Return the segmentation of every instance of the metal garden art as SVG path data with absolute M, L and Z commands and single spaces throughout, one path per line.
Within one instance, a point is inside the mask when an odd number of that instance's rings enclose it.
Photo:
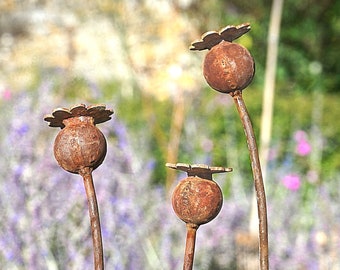
M 173 169 L 181 170 L 187 172 L 188 177 L 180 181 L 173 191 L 172 200 L 172 205 L 174 210 L 178 217 L 186 223 L 187 232 L 185 253 L 184 258 L 183 270 L 191 270 L 193 267 L 194 254 L 195 250 L 196 232 L 200 225 L 207 223 L 214 219 L 221 210 L 223 202 L 223 195 L 221 190 L 217 183 L 213 181 L 212 174 L 217 173 L 231 172 L 232 168 L 216 167 L 210 167 L 206 165 L 197 164 L 191 165 L 182 163 L 174 164 L 167 163 L 166 166 Z
M 247 49 L 240 45 L 232 42 L 250 30 L 250 24 L 246 23 L 238 26 L 227 26 L 218 32 L 214 31 L 209 31 L 202 35 L 201 40 L 195 41 L 191 44 L 190 50 L 209 50 L 205 57 L 203 65 L 203 74 L 208 84 L 214 89 L 222 93 L 228 94 L 232 96 L 242 122 L 246 137 L 250 157 L 258 208 L 259 228 L 259 247 L 260 269 L 265 270 L 269 269 L 268 254 L 268 238 L 266 198 L 258 152 L 257 145 L 249 114 L 242 96 L 242 90 L 246 88 L 252 80 L 255 72 L 255 64 L 253 58 Z
M 94 270 L 104 270 L 102 237 L 101 233 L 100 218 L 98 209 L 97 200 L 92 175 L 92 171 L 98 167 L 103 161 L 106 155 L 107 146 L 105 137 L 95 125 L 111 119 L 112 111 L 101 105 L 87 107 L 84 105 L 78 105 L 73 107 L 69 110 L 64 108 L 60 108 L 53 111 L 51 115 L 45 116 L 44 120 L 48 122 L 50 127 L 59 127 L 62 129 L 58 134 L 55 140 L 54 147 L 54 155 L 59 165 L 65 170 L 69 172 L 81 175 L 83 178 L 88 204 L 91 227 L 93 245 L 94 261 Z
M 226 93 L 232 96 L 241 119 L 245 133 L 250 156 L 258 207 L 259 229 L 259 253 L 261 270 L 268 270 L 268 240 L 266 198 L 257 147 L 253 129 L 248 112 L 242 97 L 242 90 L 248 86 L 253 78 L 255 70 L 254 60 L 248 50 L 238 44 L 231 42 L 251 30 L 249 24 L 243 24 L 238 26 L 227 26 L 219 32 L 211 31 L 203 34 L 201 40 L 192 43 L 190 50 L 210 50 L 205 57 L 203 68 L 203 74 L 208 84 L 214 89 L 222 93 Z M 83 177 L 88 203 L 93 245 L 94 263 L 95 270 L 104 270 L 102 239 L 99 214 L 95 190 L 92 177 L 92 171 L 102 163 L 106 154 L 106 139 L 96 125 L 109 120 L 114 112 L 103 105 L 87 106 L 81 104 L 68 109 L 60 108 L 53 111 L 51 115 L 45 116 L 44 120 L 49 122 L 49 126 L 62 128 L 54 141 L 54 155 L 59 165 L 65 170 Z M 178 217 L 186 223 L 187 233 L 183 270 L 191 270 L 193 266 L 195 248 L 196 232 L 200 225 L 207 223 L 216 217 L 222 208 L 223 198 L 222 192 L 217 183 L 213 181 L 212 174 L 230 172 L 232 168 L 218 167 L 211 167 L 207 165 L 196 164 L 192 165 L 180 163 L 174 164 L 167 163 L 166 166 L 170 168 L 185 171 L 189 176 L 180 181 L 174 190 L 172 197 L 172 206 Z

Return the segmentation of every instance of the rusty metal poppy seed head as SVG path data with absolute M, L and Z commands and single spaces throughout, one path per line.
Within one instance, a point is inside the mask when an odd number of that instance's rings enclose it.
M 85 116 L 92 117 L 94 124 L 97 124 L 105 122 L 111 119 L 113 112 L 111 109 L 106 109 L 106 105 L 92 105 L 87 107 L 83 104 L 79 104 L 74 106 L 69 109 L 65 108 L 58 108 L 53 111 L 52 114 L 46 115 L 43 119 L 48 122 L 50 127 L 59 127 L 63 129 L 65 127 L 64 120 L 74 117 Z
M 231 25 L 229 25 L 223 28 L 218 32 L 214 31 L 209 31 L 205 33 L 202 35 L 200 40 L 193 41 L 190 47 L 190 50 L 203 50 L 207 49 L 210 50 L 210 49 L 224 40 L 225 41 L 231 42 L 236 39 L 240 37 L 249 31 L 251 28 L 249 23 L 245 23 L 237 26 Z
M 172 164 L 167 162 L 166 166 L 170 168 L 187 172 L 188 177 L 180 181 L 175 188 L 172 195 L 172 204 L 174 211 L 179 218 L 188 224 L 192 224 L 199 226 L 208 222 L 215 218 L 220 211 L 223 203 L 223 195 L 221 190 L 217 183 L 212 180 L 212 174 L 228 172 L 232 171 L 232 168 L 216 167 L 212 167 L 202 164 L 193 164 L 193 165 L 182 163 Z
M 238 38 L 250 30 L 250 23 L 246 23 L 236 26 L 227 26 L 218 32 L 212 31 L 203 34 L 202 39 L 192 43 L 190 49 L 193 50 L 201 50 L 208 49 L 209 51 L 205 57 L 203 65 L 203 74 L 208 84 L 214 89 L 220 92 L 233 94 L 236 91 L 241 91 L 249 85 L 253 79 L 255 71 L 255 65 L 254 60 L 249 51 L 242 46 L 236 43 L 232 43 L 232 41 Z
M 110 119 L 114 111 L 107 109 L 105 105 L 98 105 L 86 107 L 83 103 L 72 107 L 70 109 L 60 108 L 53 111 L 51 115 L 45 116 L 44 120 L 50 123 L 50 127 L 60 127 L 61 129 L 57 135 L 54 145 L 54 154 L 57 161 L 60 166 L 67 171 L 78 174 L 82 174 L 89 169 L 92 170 L 96 169 L 103 161 L 105 157 L 107 149 L 106 140 L 103 134 L 95 125 L 106 121 Z
M 172 205 L 175 213 L 182 221 L 199 226 L 209 222 L 216 217 L 222 208 L 223 200 L 223 195 L 221 190 L 217 183 L 211 180 L 204 179 L 199 177 L 189 176 L 178 183 L 172 194 Z

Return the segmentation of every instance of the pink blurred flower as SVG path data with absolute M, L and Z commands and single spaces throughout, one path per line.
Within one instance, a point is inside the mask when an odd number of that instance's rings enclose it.
M 11 99 L 12 95 L 11 91 L 9 89 L 5 89 L 2 93 L 2 98 L 7 101 Z
M 294 135 L 295 142 L 296 141 L 306 140 L 307 138 L 307 133 L 305 131 L 301 130 L 297 130 Z
M 295 132 L 294 137 L 294 138 L 297 143 L 295 150 L 296 153 L 301 156 L 304 156 L 309 155 L 312 149 L 307 136 L 306 132 L 302 131 L 303 130 L 299 130 Z
M 300 188 L 301 184 L 301 182 L 300 177 L 296 174 L 287 174 L 282 180 L 283 185 L 288 189 L 292 191 L 296 191 Z
M 296 147 L 296 149 L 295 149 L 297 154 L 301 156 L 305 156 L 309 154 L 311 151 L 311 146 L 307 140 L 303 140 L 299 141 Z

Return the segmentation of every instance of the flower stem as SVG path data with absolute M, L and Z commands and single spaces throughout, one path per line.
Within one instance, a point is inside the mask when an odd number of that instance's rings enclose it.
M 101 232 L 100 219 L 98 208 L 97 201 L 92 175 L 92 168 L 87 167 L 82 170 L 78 173 L 83 177 L 85 187 L 88 204 L 90 221 L 91 223 L 91 230 L 93 243 L 94 265 L 95 270 L 104 270 L 103 253 L 103 249 Z
M 248 112 L 244 101 L 242 97 L 242 91 L 236 91 L 231 93 L 235 103 L 242 122 L 246 137 L 251 162 L 251 166 L 253 174 L 255 188 L 257 201 L 259 224 L 259 246 L 260 268 L 262 270 L 269 270 L 268 253 L 268 239 L 267 216 L 266 197 L 265 192 L 258 152 L 256 141 L 253 128 L 251 122 L 250 117 Z
M 183 270 L 192 270 L 193 268 L 194 254 L 195 250 L 196 234 L 197 230 L 199 226 L 195 224 L 188 223 L 186 224 L 187 230 L 186 243 L 184 259 Z

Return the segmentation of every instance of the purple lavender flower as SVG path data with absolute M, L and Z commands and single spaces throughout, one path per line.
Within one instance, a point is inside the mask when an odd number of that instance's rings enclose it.
M 0 164 L 1 174 L 0 203 L 2 207 L 0 223 L 0 269 L 81 269 L 88 270 L 93 269 L 91 236 L 83 184 L 78 178 L 65 172 L 58 167 L 53 156 L 53 139 L 56 131 L 46 128 L 41 118 L 53 108 L 59 106 L 69 106 L 66 102 L 60 105 L 60 99 L 55 99 L 55 87 L 53 78 L 49 77 L 35 91 L 19 94 L 12 93 L 7 101 L 0 93 L 0 118 L 2 125 L 0 129 Z M 105 160 L 94 176 L 102 222 L 106 269 L 160 269 L 179 269 L 183 259 L 185 230 L 173 212 L 170 202 L 163 186 L 151 184 L 156 157 L 150 154 L 147 129 L 143 130 L 144 136 L 137 136 L 129 130 L 128 124 L 117 120 L 103 127 L 108 139 L 108 152 Z M 340 259 L 333 255 L 339 250 L 340 215 L 337 200 L 340 195 L 340 181 L 319 181 L 319 176 L 312 170 L 305 175 L 308 182 L 321 184 L 314 185 L 310 193 L 316 204 L 302 203 L 300 193 L 284 190 L 271 180 L 267 182 L 270 220 L 271 250 L 270 255 L 271 269 L 322 269 L 339 265 Z M 197 269 L 235 269 L 236 248 L 235 237 L 238 230 L 247 230 L 248 223 L 250 193 L 244 187 L 245 176 L 241 170 L 234 171 L 232 185 L 222 184 L 228 191 L 221 212 L 215 220 L 199 229 L 195 259 Z M 270 179 L 281 179 L 283 186 L 292 191 L 301 189 L 301 174 L 291 173 L 286 175 L 283 171 L 295 172 L 294 153 L 290 153 L 292 159 L 285 163 L 275 163 L 275 169 L 269 168 Z M 327 233 L 327 241 L 310 246 L 309 241 L 313 228 Z M 203 132 L 197 133 L 204 150 L 210 152 L 212 145 Z M 306 132 L 300 130 L 295 133 L 293 143 L 309 142 Z M 279 156 L 280 150 L 278 146 L 275 150 Z M 296 235 L 302 235 L 298 242 Z M 179 180 L 185 176 L 178 174 Z

